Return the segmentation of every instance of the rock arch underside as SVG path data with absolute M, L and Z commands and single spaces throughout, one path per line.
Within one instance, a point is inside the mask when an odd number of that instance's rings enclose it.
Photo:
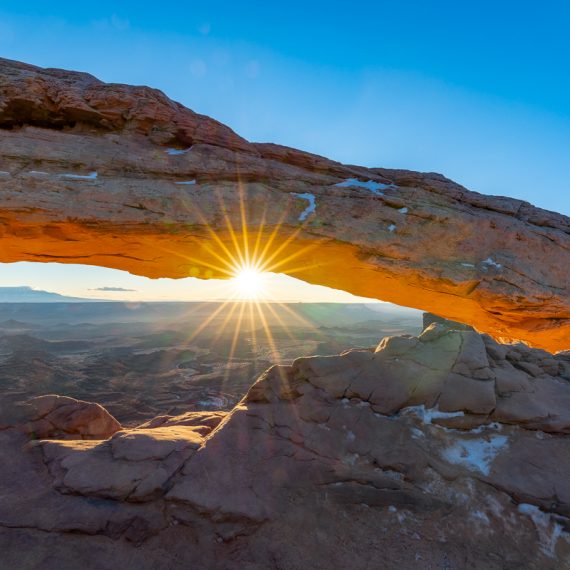
M 219 122 L 191 111 L 154 89 L 104 83 L 85 73 L 40 68 L 0 59 L 0 261 L 52 261 L 101 265 L 151 277 L 226 277 L 219 256 L 226 257 L 222 244 L 211 238 L 211 229 L 236 258 L 236 248 L 229 229 L 240 235 L 245 217 L 250 240 L 268 244 L 271 234 L 282 248 L 271 264 L 275 271 L 291 274 L 306 281 L 425 310 L 469 324 L 498 338 L 521 340 L 552 352 L 570 348 L 570 220 L 562 215 L 540 209 L 520 200 L 474 193 L 438 174 L 344 165 L 319 156 L 273 144 L 250 143 Z
M 255 379 L 235 408 L 216 411 L 168 411 L 139 425 L 123 425 L 100 405 L 64 396 L 4 398 L 5 344 L 0 361 L 0 566 L 22 570 L 44 570 L 117 568 L 142 570 L 211 569 L 417 569 L 554 570 L 570 567 L 570 299 L 570 219 L 515 199 L 479 195 L 437 174 L 351 166 L 278 145 L 249 143 L 215 120 L 194 113 L 154 89 L 102 83 L 90 75 L 0 60 L 0 261 L 53 261 L 108 266 L 151 277 L 228 277 L 228 266 L 249 258 L 261 260 L 266 268 L 346 291 L 432 311 L 421 334 L 386 337 L 375 347 L 352 349 L 335 356 L 304 357 L 271 368 Z

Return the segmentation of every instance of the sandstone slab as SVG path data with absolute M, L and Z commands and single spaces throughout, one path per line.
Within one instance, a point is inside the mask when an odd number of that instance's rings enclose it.
M 25 404 L 23 414 L 27 421 L 21 427 L 38 439 L 54 438 L 69 439 L 106 439 L 122 428 L 119 423 L 105 408 L 98 404 L 74 399 L 69 397 L 54 395 L 34 397 Z
M 279 145 L 250 143 L 213 119 L 196 114 L 152 88 L 103 83 L 89 74 L 37 67 L 3 59 L 0 65 L 0 262 L 31 261 L 91 264 L 116 268 L 151 277 L 229 278 L 244 251 L 259 243 L 257 262 L 267 270 L 290 274 L 305 281 L 426 310 L 471 325 L 497 338 L 518 339 L 553 352 L 570 348 L 570 221 L 563 215 L 542 210 L 520 200 L 482 195 L 468 190 L 438 174 L 352 166 Z

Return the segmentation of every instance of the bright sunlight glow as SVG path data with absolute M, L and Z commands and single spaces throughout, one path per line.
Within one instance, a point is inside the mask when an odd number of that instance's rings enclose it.
M 264 278 L 264 274 L 255 268 L 241 268 L 233 279 L 235 284 L 238 296 L 242 298 L 255 299 L 263 296 Z

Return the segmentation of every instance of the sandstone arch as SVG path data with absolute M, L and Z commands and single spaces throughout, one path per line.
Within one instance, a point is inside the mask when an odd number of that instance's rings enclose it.
M 88 74 L 39 68 L 0 58 L 0 262 L 47 261 L 101 265 L 152 277 L 224 277 L 222 257 L 246 252 L 281 249 L 271 264 L 275 271 L 292 274 L 307 281 L 426 310 L 470 324 L 499 338 L 518 339 L 552 351 L 570 349 L 570 219 L 515 199 L 485 196 L 468 190 L 438 174 L 343 165 L 318 156 L 277 145 L 249 143 L 222 124 L 188 110 L 155 89 L 103 83 Z M 246 219 L 249 239 L 240 232 Z

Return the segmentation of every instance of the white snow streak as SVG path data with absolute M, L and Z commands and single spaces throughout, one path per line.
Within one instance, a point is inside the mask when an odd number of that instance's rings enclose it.
M 381 191 L 389 188 L 393 188 L 397 187 L 393 184 L 388 184 L 372 181 L 374 180 L 362 181 L 355 178 L 349 178 L 342 182 L 336 184 L 333 186 L 340 187 L 359 187 L 364 188 L 368 190 L 377 195 L 383 196 L 383 194 Z
M 302 221 L 306 220 L 309 215 L 315 212 L 316 207 L 316 203 L 315 196 L 309 193 L 293 193 L 293 195 L 301 199 L 306 200 L 310 203 L 303 212 L 299 216 L 298 221 Z
M 478 471 L 485 475 L 489 475 L 492 462 L 501 449 L 507 444 L 508 440 L 507 436 L 495 435 L 488 438 L 472 439 L 466 439 L 462 441 L 457 441 L 449 448 L 444 450 L 442 455 L 448 462 L 458 465 L 462 465 L 472 471 Z
M 400 412 L 401 415 L 414 415 L 418 417 L 426 424 L 432 423 L 432 419 L 444 419 L 464 416 L 464 411 L 448 412 L 441 412 L 437 407 L 426 409 L 424 404 L 418 406 L 414 406 L 403 408 Z
M 183 155 L 189 152 L 192 148 L 192 146 L 188 147 L 190 148 L 185 149 L 181 149 L 169 148 L 165 151 L 167 154 L 172 156 Z
M 63 178 L 75 180 L 95 180 L 98 176 L 97 172 L 92 172 L 88 175 L 81 175 L 66 173 L 58 175 Z
M 497 269 L 501 269 L 502 267 L 502 265 L 496 262 L 490 257 L 481 262 L 484 264 L 488 266 L 494 267 Z
M 557 542 L 563 531 L 562 526 L 551 518 L 549 514 L 544 512 L 536 506 L 530 504 L 520 503 L 518 507 L 519 512 L 528 516 L 532 519 L 537 531 L 541 545 L 542 552 L 551 557 L 556 557 L 555 551 Z

